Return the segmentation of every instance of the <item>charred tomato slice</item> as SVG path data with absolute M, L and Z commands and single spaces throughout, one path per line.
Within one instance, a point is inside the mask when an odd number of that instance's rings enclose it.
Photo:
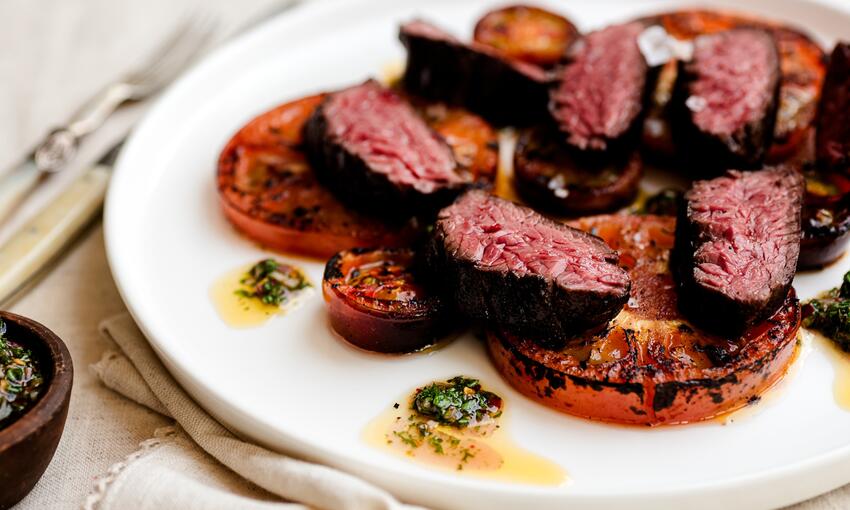
M 416 351 L 436 342 L 452 327 L 451 315 L 439 296 L 427 289 L 415 274 L 416 257 L 413 250 L 404 248 L 391 249 L 383 248 L 372 249 L 356 248 L 335 254 L 326 264 L 322 287 L 332 328 L 349 343 L 365 350 L 386 353 L 403 353 Z
M 797 28 L 779 23 L 730 12 L 702 10 L 684 10 L 665 13 L 643 19 L 646 24 L 660 24 L 670 34 L 679 39 L 689 40 L 701 35 L 741 27 L 757 27 L 766 29 L 774 35 L 780 55 L 781 81 L 776 122 L 774 128 L 773 144 L 768 155 L 768 162 L 778 162 L 793 154 L 800 143 L 804 141 L 808 130 L 814 123 L 819 99 L 826 71 L 826 55 L 822 48 L 809 36 Z M 654 89 L 644 125 L 643 142 L 660 153 L 672 153 L 669 135 L 669 127 L 665 118 L 666 111 L 676 79 L 676 62 L 670 62 L 662 69 Z
M 690 324 L 678 311 L 676 287 L 668 267 L 670 251 L 674 241 L 675 217 L 612 215 L 577 220 L 573 225 L 600 236 L 621 255 L 620 261 L 629 271 L 632 282 L 631 300 L 606 330 L 558 350 L 547 349 L 530 340 L 493 330 L 487 332 L 487 341 L 494 363 L 503 376 L 523 394 L 548 406 L 567 413 L 591 419 L 628 424 L 653 425 L 700 421 L 744 406 L 781 378 L 794 358 L 798 330 L 800 326 L 800 307 L 792 291 L 782 306 L 772 317 L 752 327 L 739 337 L 730 339 L 704 333 Z
M 844 253 L 850 240 L 850 177 L 842 173 L 830 171 L 819 171 L 811 167 L 803 173 L 806 178 L 806 187 L 802 215 L 802 235 L 800 255 L 798 265 L 799 269 L 813 269 L 822 267 L 834 261 Z
M 521 132 L 514 157 L 514 183 L 519 195 L 532 206 L 553 214 L 568 216 L 587 215 L 613 211 L 632 202 L 637 193 L 643 170 L 640 154 L 636 151 L 603 159 L 580 155 L 558 142 L 558 138 L 547 130 L 533 129 Z
M 253 119 L 234 135 L 221 153 L 218 164 L 217 183 L 221 204 L 226 216 L 236 228 L 252 239 L 274 250 L 323 258 L 352 247 L 385 246 L 406 246 L 422 233 L 415 219 L 403 225 L 389 225 L 375 218 L 353 211 L 319 183 L 302 149 L 302 126 L 326 96 L 314 95 L 283 104 Z M 461 171 L 468 172 L 480 183 L 492 183 L 495 178 L 498 155 L 498 140 L 494 129 L 479 117 L 460 109 L 423 104 L 420 108 L 431 126 L 447 140 L 460 164 Z
M 238 131 L 225 147 L 219 159 L 217 181 L 220 199 L 226 217 L 241 231 L 254 240 L 274 250 L 326 258 L 340 250 L 356 246 L 386 245 L 397 246 L 407 244 L 417 233 L 415 225 L 409 224 L 402 227 L 391 227 L 377 220 L 352 211 L 319 184 L 301 149 L 303 124 L 323 99 L 323 94 L 286 103 L 258 116 Z
M 474 41 L 495 48 L 510 58 L 546 67 L 550 67 L 559 63 L 569 48 L 581 35 L 573 23 L 561 15 L 536 7 L 523 5 L 514 5 L 493 10 L 484 15 L 477 23 L 474 30 Z
M 478 185 L 487 188 L 491 187 L 495 181 L 498 166 L 499 150 L 498 132 L 481 117 L 461 108 L 439 103 L 418 102 L 414 100 L 414 105 L 432 128 L 443 137 L 452 149 L 459 171 Z

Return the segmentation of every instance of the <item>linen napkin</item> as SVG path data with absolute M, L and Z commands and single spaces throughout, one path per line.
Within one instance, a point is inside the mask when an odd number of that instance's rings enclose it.
M 108 352 L 90 369 L 107 387 L 145 407 L 174 419 L 176 425 L 157 430 L 152 438 L 141 444 L 139 449 L 98 478 L 84 505 L 85 510 L 122 510 L 127 508 L 167 510 L 172 509 L 292 509 L 310 507 L 325 509 L 410 510 L 419 508 L 402 504 L 385 491 L 349 474 L 324 466 L 303 461 L 241 440 L 216 421 L 194 402 L 165 369 L 130 316 L 123 314 L 103 321 L 100 327 L 101 333 L 116 343 L 122 352 Z

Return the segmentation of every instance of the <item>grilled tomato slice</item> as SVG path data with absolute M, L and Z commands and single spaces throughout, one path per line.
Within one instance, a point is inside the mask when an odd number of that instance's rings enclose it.
M 425 103 L 414 100 L 413 104 L 431 127 L 444 138 L 452 149 L 459 171 L 481 187 L 490 188 L 494 184 L 497 172 L 499 155 L 499 143 L 497 131 L 481 117 L 461 108 L 440 103 Z
M 514 184 L 519 195 L 532 206 L 553 214 L 565 216 L 587 215 L 613 211 L 632 202 L 636 196 L 643 171 L 642 159 L 637 151 L 621 156 L 617 155 L 604 161 L 591 157 L 582 157 L 557 141 L 557 137 L 538 129 L 531 129 L 520 133 L 514 157 Z
M 798 265 L 799 269 L 814 269 L 822 267 L 838 259 L 844 252 L 850 239 L 850 178 L 842 173 L 830 171 L 819 171 L 811 167 L 804 172 L 806 184 L 802 214 L 802 235 L 800 255 Z
M 691 325 L 678 311 L 676 286 L 668 266 L 670 253 L 674 240 L 675 217 L 611 215 L 579 219 L 572 225 L 600 236 L 620 254 L 620 262 L 628 269 L 632 282 L 631 299 L 606 330 L 558 350 L 548 349 L 533 341 L 496 330 L 487 332 L 487 341 L 494 363 L 503 376 L 523 394 L 557 410 L 586 418 L 627 424 L 652 425 L 695 422 L 737 409 L 754 400 L 783 376 L 794 357 L 800 323 L 800 306 L 792 290 L 781 307 L 769 319 L 753 326 L 738 338 L 725 338 L 705 333 Z
M 374 249 L 356 248 L 335 254 L 326 264 L 322 287 L 332 328 L 349 343 L 365 350 L 386 353 L 403 353 L 416 351 L 434 343 L 449 331 L 452 324 L 450 312 L 438 295 L 429 291 L 415 275 L 415 253 L 410 249 Z
M 303 151 L 302 127 L 325 95 L 314 95 L 283 104 L 253 119 L 236 133 L 222 151 L 218 163 L 217 185 L 224 214 L 236 228 L 255 241 L 277 251 L 324 258 L 351 247 L 386 246 L 395 247 L 408 245 L 421 234 L 421 228 L 415 219 L 400 225 L 392 225 L 350 209 L 319 183 Z M 481 118 L 461 109 L 423 103 L 419 109 L 434 130 L 443 136 L 452 149 L 462 172 L 467 172 L 481 185 L 490 185 L 495 179 L 498 160 L 498 141 L 496 131 Z
M 808 130 L 814 123 L 818 103 L 826 71 L 826 55 L 822 48 L 809 36 L 797 28 L 775 22 L 724 11 L 694 10 L 683 10 L 670 12 L 643 19 L 646 24 L 660 24 L 669 33 L 678 39 L 689 40 L 698 36 L 739 27 L 757 27 L 765 29 L 772 33 L 776 41 L 780 56 L 781 78 L 778 107 L 773 144 L 768 154 L 768 162 L 779 162 L 794 153 L 798 145 L 805 140 Z M 644 127 L 644 142 L 650 147 L 662 153 L 672 153 L 672 147 L 669 141 L 669 127 L 665 115 L 675 81 L 676 69 L 675 62 L 670 62 L 662 70 L 653 92 Z
M 554 66 L 563 58 L 569 48 L 580 36 L 579 32 L 572 22 L 560 15 L 537 7 L 521 5 L 515 5 L 494 10 L 487 13 L 477 23 L 474 30 L 474 41 L 498 49 L 509 58 L 519 60 L 546 67 Z
M 386 245 L 403 246 L 417 235 L 416 225 L 389 226 L 376 219 L 355 212 L 345 206 L 318 182 L 302 150 L 302 126 L 325 96 L 316 95 L 281 105 L 255 118 L 236 133 L 223 150 L 219 159 L 217 181 L 220 199 L 225 215 L 235 227 L 254 240 L 274 250 L 325 258 L 340 250 L 356 246 Z

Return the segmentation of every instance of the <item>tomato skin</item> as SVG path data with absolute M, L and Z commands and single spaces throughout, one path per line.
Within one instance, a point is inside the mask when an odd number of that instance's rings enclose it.
M 798 264 L 799 270 L 818 269 L 825 267 L 839 259 L 844 253 L 850 240 L 850 200 L 850 196 L 841 209 L 833 210 L 836 220 L 833 224 L 827 227 L 812 227 L 814 213 L 807 212 L 805 219 L 804 232 L 801 242 L 800 258 Z
M 537 7 L 522 5 L 514 5 L 493 10 L 484 15 L 477 23 L 474 30 L 474 41 L 492 47 L 500 51 L 509 58 L 547 67 L 555 66 L 563 59 L 568 49 L 580 36 L 579 32 L 572 22 L 560 15 Z
M 537 130 L 526 130 L 520 134 L 514 158 L 514 185 L 519 195 L 533 207 L 554 214 L 564 216 L 576 216 L 612 212 L 631 203 L 637 194 L 643 171 L 643 165 L 640 154 L 636 151 L 627 156 L 607 163 L 584 161 L 571 154 L 561 144 Z M 560 179 L 563 185 L 553 185 Z
M 331 327 L 348 343 L 368 351 L 393 354 L 415 352 L 440 340 L 453 327 L 453 316 L 440 298 L 421 286 L 414 276 L 415 253 L 408 249 L 379 249 L 347 249 L 328 260 L 324 274 L 322 288 Z
M 338 251 L 342 247 L 363 247 L 378 244 L 386 246 L 403 246 L 413 241 L 419 235 L 412 229 L 408 230 L 399 235 L 388 232 L 382 237 L 371 237 L 358 239 L 346 234 L 335 235 L 330 233 L 316 231 L 312 232 L 296 230 L 285 226 L 278 226 L 256 218 L 240 210 L 227 201 L 222 199 L 221 205 L 226 218 L 240 231 L 253 240 L 265 247 L 281 253 L 292 253 L 319 259 L 325 259 Z
M 802 213 L 802 232 L 801 249 L 798 264 L 798 269 L 818 269 L 835 261 L 845 252 L 850 238 L 850 177 L 842 173 L 830 171 L 821 171 L 814 166 L 804 172 L 807 184 Z
M 674 217 L 613 215 L 578 219 L 573 225 L 596 233 L 621 254 L 621 263 L 628 268 L 633 284 L 630 302 L 605 332 L 560 350 L 547 349 L 532 341 L 495 330 L 487 331 L 487 342 L 493 362 L 504 378 L 524 395 L 554 409 L 589 419 L 633 425 L 679 424 L 704 420 L 742 407 L 781 378 L 794 358 L 800 321 L 800 306 L 792 290 L 782 307 L 770 318 L 750 328 L 740 337 L 730 339 L 704 333 L 690 325 L 678 311 L 676 287 L 668 266 L 675 225 Z
M 677 380 L 638 378 L 634 381 L 618 380 L 619 372 L 613 377 L 602 371 L 582 370 L 561 370 L 540 361 L 540 356 L 529 356 L 528 346 L 492 331 L 488 332 L 487 341 L 491 356 L 497 369 L 515 388 L 528 397 L 556 410 L 593 420 L 632 425 L 685 424 L 709 419 L 743 407 L 783 377 L 795 354 L 797 325 L 782 334 L 780 344 L 750 364 L 724 371 L 708 372 Z M 780 319 L 799 323 L 799 306 L 789 300 Z

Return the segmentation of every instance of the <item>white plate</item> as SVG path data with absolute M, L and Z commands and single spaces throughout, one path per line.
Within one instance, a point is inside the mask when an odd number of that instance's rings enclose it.
M 206 409 L 236 432 L 274 448 L 291 451 L 347 470 L 380 484 L 408 501 L 445 508 L 462 508 L 472 502 L 479 508 L 638 508 L 762 508 L 792 503 L 850 481 L 850 414 L 839 409 L 832 398 L 832 366 L 819 350 L 812 353 L 785 392 L 757 415 L 724 427 L 718 423 L 654 429 L 608 426 L 559 414 L 518 395 L 494 371 L 482 346 L 469 336 L 431 354 L 395 358 L 365 354 L 344 345 L 330 334 L 319 293 L 299 310 L 257 329 L 235 330 L 223 325 L 207 295 L 211 283 L 226 271 L 264 256 L 254 244 L 236 234 L 219 211 L 214 181 L 215 161 L 228 137 L 250 118 L 277 104 L 310 93 L 360 82 L 404 58 L 396 33 L 399 22 L 421 14 L 461 36 L 468 36 L 476 18 L 494 4 L 490 1 L 349 0 L 312 2 L 272 21 L 219 50 L 177 83 L 137 128 L 119 160 L 106 206 L 106 237 L 110 265 L 125 302 L 169 370 Z M 573 482 L 561 488 L 546 488 L 471 479 L 423 467 L 369 447 L 359 439 L 363 426 L 409 388 L 456 374 L 475 375 L 507 399 L 509 428 L 519 444 L 564 466 Z M 770 0 L 748 3 L 747 10 L 800 23 L 829 45 L 850 25 L 850 15 L 817 4 Z M 677 1 L 594 0 L 553 5 L 586 30 L 640 14 L 683 6 Z M 797 288 L 803 298 L 837 283 L 850 261 L 846 259 L 822 273 L 798 277 Z M 322 264 L 308 262 L 305 266 L 315 283 L 320 281 Z

